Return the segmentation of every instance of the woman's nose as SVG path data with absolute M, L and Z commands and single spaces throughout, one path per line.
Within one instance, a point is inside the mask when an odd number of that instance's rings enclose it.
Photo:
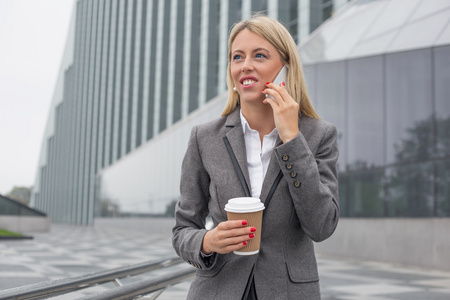
M 243 64 L 241 70 L 242 72 L 249 71 L 253 70 L 253 65 L 251 60 L 250 59 L 246 59 Z

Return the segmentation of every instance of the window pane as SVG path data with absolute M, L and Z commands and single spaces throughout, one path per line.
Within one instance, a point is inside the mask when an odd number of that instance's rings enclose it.
M 350 215 L 350 211 L 348 197 L 349 176 L 348 175 L 344 173 L 340 173 L 338 177 L 339 185 L 339 196 L 340 216 L 343 217 L 349 217 Z
M 387 169 L 387 174 L 386 179 L 387 185 L 386 189 L 387 193 L 386 197 L 387 201 L 387 214 L 391 217 L 427 217 L 434 215 L 433 170 L 433 163 L 423 163 L 394 167 Z
M 434 52 L 435 74 L 435 102 L 436 108 L 435 112 L 436 118 L 436 132 L 437 136 L 436 143 L 437 156 L 444 156 L 450 154 L 450 103 L 449 99 L 450 91 L 450 69 L 450 46 L 446 46 L 435 48 Z
M 447 24 L 446 28 L 444 30 L 441 34 L 435 45 L 448 45 L 450 42 L 450 24 Z
M 431 124 L 432 110 L 432 93 L 431 88 L 432 84 L 431 63 L 431 50 L 427 49 L 386 55 L 386 103 L 387 107 L 386 111 L 387 137 L 387 159 L 389 163 L 398 162 L 413 161 L 419 159 L 424 159 L 432 154 L 432 139 L 433 133 Z
M 19 206 L 12 203 L 11 202 L 0 199 L 0 209 L 1 215 L 19 215 Z
M 389 51 L 407 51 L 414 48 L 428 47 L 436 42 L 440 35 L 442 30 L 448 23 L 449 14 L 447 10 L 433 15 L 432 15 L 415 22 L 409 23 L 402 28 L 389 49 Z
M 316 108 L 320 117 L 325 120 L 334 124 L 338 130 L 338 139 L 339 149 L 341 154 L 338 162 L 339 170 L 341 171 L 345 170 L 347 163 L 345 159 L 347 133 L 345 132 L 346 108 L 346 73 L 345 62 L 338 62 L 332 63 L 319 64 L 317 67 L 316 86 L 317 84 L 317 104 Z
M 348 61 L 348 160 L 347 168 L 350 170 L 357 170 L 370 168 L 384 164 L 384 138 L 383 79 L 383 64 L 381 56 L 367 58 Z
M 397 31 L 390 31 L 390 32 L 374 37 L 370 39 L 366 39 L 361 41 L 356 45 L 351 54 L 352 57 L 367 56 L 373 55 L 377 55 L 381 53 L 385 53 L 388 47 L 397 36 Z
M 445 161 L 436 163 L 436 216 L 441 217 L 450 217 L 450 159 Z
M 260 12 L 262 11 L 267 12 L 267 1 L 255 0 L 253 0 L 252 3 L 252 8 L 251 6 L 252 12 Z
M 370 39 L 389 32 L 394 31 L 403 26 L 407 21 L 421 0 L 405 0 L 401 1 L 377 1 L 382 8 L 378 13 L 375 20 L 369 29 L 364 36 L 363 39 Z
M 317 65 L 304 65 L 303 67 L 304 75 L 307 85 L 308 92 L 311 100 L 313 104 L 317 109 L 318 105 L 317 100 L 316 85 L 316 81 Z
M 383 186 L 384 169 L 379 169 L 366 172 L 359 172 L 349 175 L 348 193 L 349 201 L 349 217 L 381 217 L 384 215 Z

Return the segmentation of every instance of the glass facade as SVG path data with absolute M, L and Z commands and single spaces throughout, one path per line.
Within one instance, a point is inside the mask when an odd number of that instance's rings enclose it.
M 0 195 L 0 215 L 7 216 L 46 216 L 46 214 L 31 208 L 24 204 L 20 202 Z
M 218 95 L 226 91 L 227 38 L 231 25 L 257 11 L 262 11 L 281 20 L 298 40 L 307 35 L 314 27 L 309 18 L 302 20 L 303 34 L 298 34 L 300 12 L 317 8 L 314 0 L 292 0 L 264 1 L 242 0 L 100 0 L 96 1 L 78 0 L 74 2 L 74 9 L 69 36 L 44 139 L 31 204 L 48 213 L 54 222 L 90 224 L 101 206 L 101 186 L 108 186 L 99 178 L 102 171 L 123 162 L 144 146 L 184 119 Z M 145 196 L 162 202 L 146 209 L 149 214 L 163 206 L 177 193 L 177 189 L 170 193 L 161 190 L 162 185 L 158 185 Z M 318 5 L 328 17 L 331 1 Z M 132 191 L 124 194 L 124 201 L 133 201 Z M 172 153 L 172 148 L 168 152 L 182 157 L 183 151 Z M 109 201 L 115 201 L 113 196 L 108 196 Z M 151 166 L 153 172 L 159 169 Z M 184 149 L 181 143 L 178 148 Z
M 450 2 L 442 1 L 435 6 L 426 1 L 414 1 L 414 5 L 403 6 L 401 1 L 355 1 L 337 17 L 332 19 L 317 30 L 299 48 L 305 67 L 305 72 L 311 96 L 320 116 L 336 125 L 339 132 L 338 140 L 340 149 L 339 168 L 341 215 L 345 217 L 450 217 L 450 196 L 449 192 L 450 180 L 449 156 L 450 142 L 450 76 L 450 41 L 446 35 L 450 27 Z M 427 34 L 412 34 L 411 29 L 420 27 L 428 30 Z M 443 23 L 444 14 L 447 21 Z
M 168 207 L 171 203 L 179 198 L 179 184 L 182 161 L 190 134 L 191 128 L 195 125 L 209 121 L 220 115 L 226 102 L 227 95 L 225 94 L 211 100 L 204 106 L 193 114 L 185 118 L 144 145 L 118 162 L 100 171 L 97 175 L 97 201 L 98 205 L 96 215 L 105 215 L 104 205 L 114 206 L 123 215 L 147 215 L 152 214 L 165 215 Z
M 164 214 L 168 205 L 177 198 L 181 162 L 191 126 L 218 117 L 225 102 L 226 86 L 226 54 L 227 36 L 231 25 L 256 11 L 265 11 L 285 24 L 295 38 L 302 41 L 299 47 L 311 96 L 320 117 L 337 125 L 340 156 L 338 163 L 342 217 L 450 217 L 450 72 L 450 3 L 415 0 L 405 6 L 401 0 L 383 1 L 359 0 L 346 5 L 346 1 L 283 0 L 275 1 L 229 0 L 220 1 L 196 0 L 127 0 L 78 0 L 75 6 L 70 33 L 51 109 L 32 198 L 32 205 L 49 214 L 54 222 L 90 224 L 95 215 L 102 215 L 105 207 L 114 207 L 124 213 Z M 305 39 L 307 34 L 342 5 L 343 10 Z

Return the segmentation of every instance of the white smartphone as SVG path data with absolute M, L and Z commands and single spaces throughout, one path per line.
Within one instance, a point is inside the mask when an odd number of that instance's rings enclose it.
M 279 85 L 283 82 L 286 82 L 287 74 L 288 70 L 288 66 L 286 65 L 285 64 L 272 82 L 278 85 Z M 276 99 L 272 96 L 268 94 L 266 94 L 266 97 L 270 97 L 274 100 Z

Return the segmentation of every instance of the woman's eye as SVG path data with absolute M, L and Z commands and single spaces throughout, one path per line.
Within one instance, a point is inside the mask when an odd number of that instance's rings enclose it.
M 233 60 L 236 60 L 241 59 L 241 55 L 235 55 L 233 58 Z
M 257 58 L 263 58 L 267 57 L 263 54 L 259 53 L 254 56 Z

